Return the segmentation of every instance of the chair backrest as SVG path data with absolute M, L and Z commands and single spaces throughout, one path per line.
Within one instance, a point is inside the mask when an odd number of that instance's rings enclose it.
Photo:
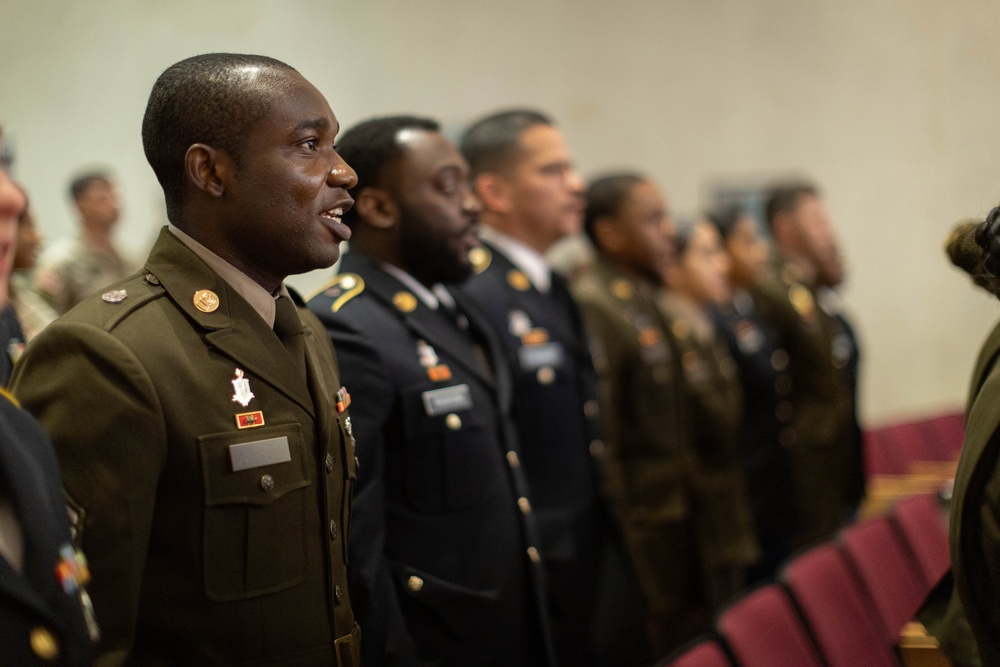
M 956 459 L 960 452 L 964 438 L 965 428 L 965 415 L 961 412 L 939 415 L 928 420 L 923 424 L 930 433 L 935 445 L 942 452 L 943 460 L 951 460 Z
M 840 535 L 841 546 L 853 565 L 880 619 L 885 639 L 891 643 L 895 643 L 903 626 L 912 619 L 929 590 L 913 556 L 901 540 L 900 535 L 887 517 L 881 516 L 846 528 Z
M 922 572 L 927 590 L 934 586 L 947 571 L 950 565 L 949 535 L 940 505 L 934 495 L 922 494 L 901 500 L 893 508 L 891 518 L 914 556 Z
M 681 654 L 665 663 L 663 663 L 663 667 L 732 667 L 732 664 L 723 649 L 715 640 L 704 640 L 684 650 Z
M 905 467 L 904 473 L 909 471 L 913 463 L 917 461 L 932 461 L 944 459 L 942 454 L 928 432 L 920 422 L 902 422 L 890 426 L 887 436 L 889 446 L 893 449 L 895 458 L 904 462 Z
M 832 544 L 823 544 L 795 558 L 784 570 L 783 577 L 808 624 L 828 667 L 899 667 L 900 663 L 894 654 L 892 646 L 885 638 L 855 577 L 850 570 L 840 550 Z
M 777 584 L 767 584 L 741 598 L 722 613 L 718 620 L 718 629 L 741 667 L 822 667 L 822 661 L 815 646 L 785 590 Z

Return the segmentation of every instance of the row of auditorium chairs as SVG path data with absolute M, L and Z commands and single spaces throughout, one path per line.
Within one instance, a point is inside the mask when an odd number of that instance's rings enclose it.
M 658 667 L 899 667 L 903 665 L 948 665 L 938 650 L 900 649 L 899 638 L 930 590 L 949 567 L 948 533 L 941 506 L 936 495 L 923 494 L 900 501 L 886 514 L 846 527 L 835 541 L 823 543 L 793 557 L 783 569 L 778 581 L 759 586 L 731 603 L 716 619 L 716 632 L 660 663 Z M 916 643 L 926 647 L 935 645 L 934 638 L 922 637 Z
M 895 476 L 911 474 L 917 462 L 952 462 L 958 459 L 964 435 L 964 415 L 960 413 L 948 413 L 921 420 L 895 423 L 867 429 L 864 435 L 865 463 L 867 476 Z

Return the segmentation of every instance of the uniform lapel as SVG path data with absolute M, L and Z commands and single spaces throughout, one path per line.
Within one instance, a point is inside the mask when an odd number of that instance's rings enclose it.
M 234 290 L 168 230 L 163 229 L 145 266 L 158 280 L 178 308 L 203 329 L 206 341 L 219 352 L 233 360 L 237 368 L 249 372 L 287 396 L 312 415 L 316 413 L 306 382 L 298 375 L 285 347 L 256 311 Z M 211 312 L 203 312 L 194 306 L 194 294 L 200 290 L 212 290 L 219 298 L 218 308 Z
M 412 294 L 405 285 L 368 258 L 349 253 L 344 260 L 343 270 L 356 272 L 365 280 L 366 288 L 376 298 L 384 302 L 388 310 L 396 313 L 417 338 L 425 340 L 440 354 L 444 353 L 452 360 L 458 363 L 488 386 L 493 384 L 476 357 L 474 346 L 469 334 L 460 330 L 447 314 L 432 310 L 414 295 L 415 306 L 409 313 L 399 309 L 393 302 L 394 296 L 401 292 Z M 463 301 L 460 306 L 467 310 Z

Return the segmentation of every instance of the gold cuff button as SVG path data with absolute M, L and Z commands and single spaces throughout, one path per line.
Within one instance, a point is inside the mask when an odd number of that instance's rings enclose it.
M 407 586 L 411 592 L 417 592 L 421 591 L 424 585 L 424 580 L 417 576 L 410 576 L 407 582 Z
M 457 414 L 451 413 L 446 416 L 445 421 L 446 426 L 451 430 L 455 431 L 459 430 L 462 426 L 462 420 Z

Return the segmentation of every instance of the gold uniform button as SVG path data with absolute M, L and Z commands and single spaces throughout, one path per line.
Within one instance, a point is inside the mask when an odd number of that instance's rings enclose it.
M 274 480 L 272 476 L 268 474 L 266 474 L 261 477 L 260 481 L 260 485 L 262 489 L 266 492 L 271 491 L 274 487 Z
M 337 525 L 335 520 L 331 520 L 329 525 L 330 535 L 330 540 L 336 540 L 337 536 Z
M 779 396 L 786 396 L 791 392 L 792 386 L 792 381 L 789 375 L 785 374 L 780 374 L 775 381 L 775 390 Z
M 331 453 L 327 453 L 325 460 L 325 466 L 327 473 L 332 473 L 334 469 L 335 460 Z
M 543 385 L 548 385 L 554 382 L 555 378 L 555 372 L 553 368 L 549 366 L 544 366 L 539 368 L 536 375 L 538 382 Z
M 334 593 L 335 601 L 339 605 L 342 601 L 343 597 L 343 593 L 341 588 L 339 585 L 335 585 Z
M 410 576 L 407 582 L 407 586 L 411 592 L 417 592 L 421 591 L 424 585 L 424 580 L 417 576 Z
M 462 426 L 462 420 L 457 414 L 451 413 L 446 416 L 445 421 L 446 426 L 451 430 L 455 431 L 459 430 Z
M 59 645 L 57 640 L 47 628 L 39 626 L 32 629 L 30 633 L 30 644 L 32 649 L 38 657 L 44 660 L 55 660 L 59 655 Z
M 530 546 L 527 550 L 527 554 L 529 559 L 532 563 L 537 564 L 541 562 L 541 558 L 538 550 L 534 546 Z
M 772 354 L 770 359 L 772 367 L 775 371 L 780 372 L 785 371 L 789 363 L 789 355 L 784 349 L 777 349 Z
M 598 439 L 595 439 L 589 443 L 589 450 L 592 457 L 597 458 L 602 458 L 605 452 L 605 445 L 603 441 Z
M 778 403 L 775 410 L 775 415 L 778 420 L 782 422 L 787 422 L 792 416 L 794 411 L 791 402 L 784 400 Z
M 508 464 L 511 469 L 518 469 L 520 466 L 519 457 L 517 453 L 513 451 L 507 451 L 506 457 Z
M 520 497 L 517 502 L 519 508 L 523 514 L 530 514 L 531 510 L 531 506 L 529 500 L 525 497 Z
M 592 419 L 596 419 L 599 415 L 600 411 L 598 402 L 593 399 L 589 399 L 584 404 L 584 413 L 587 418 Z

